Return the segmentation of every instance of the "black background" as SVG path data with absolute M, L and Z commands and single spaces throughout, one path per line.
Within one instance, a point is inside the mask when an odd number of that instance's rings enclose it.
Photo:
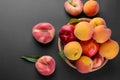
M 120 73 L 120 55 L 119 55 L 114 59 L 110 61 L 101 69 L 97 71 L 87 74 L 82 74 L 78 72 L 70 67 L 62 60 L 58 54 L 58 48 L 57 44 L 58 32 L 61 26 L 67 23 L 72 16 L 68 15 L 65 11 L 63 5 L 66 0 L 0 0 L 0 80 L 114 80 L 118 80 L 120 79 L 119 75 Z M 112 32 L 112 36 L 111 38 L 115 40 L 120 44 L 120 28 L 119 30 L 120 24 L 120 10 L 119 12 L 120 5 L 120 1 L 118 0 L 98 0 L 98 1 L 100 5 L 100 11 L 98 15 L 97 16 L 103 17 L 106 21 L 108 27 L 111 28 Z M 30 63 L 25 61 L 20 58 L 20 57 L 24 55 L 41 55 L 39 56 L 45 55 L 49 55 L 55 58 L 56 62 L 56 68 L 55 72 L 51 76 L 45 77 L 41 75 L 37 72 L 35 68 L 34 63 Z M 34 40 L 31 33 L 33 26 L 40 22 L 48 22 L 52 24 L 55 27 L 56 31 L 55 37 L 53 41 L 49 44 L 45 45 L 40 44 Z M 83 13 L 77 17 L 86 17 Z M 82 0 L 84 2 L 88 0 Z

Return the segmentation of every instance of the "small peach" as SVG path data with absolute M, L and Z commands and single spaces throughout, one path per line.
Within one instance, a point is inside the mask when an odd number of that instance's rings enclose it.
M 54 37 L 55 33 L 55 29 L 52 24 L 51 24 L 47 22 L 42 22 L 40 23 L 39 23 L 33 27 L 32 32 L 33 36 L 37 41 L 41 43 L 46 44 L 52 41 Z
M 99 11 L 99 5 L 97 1 L 93 0 L 89 0 L 84 4 L 83 9 L 83 11 L 86 15 L 92 17 L 90 16 L 95 16 Z
M 91 24 L 87 22 L 78 22 L 80 23 L 76 24 L 74 32 L 75 36 L 80 40 L 85 41 L 91 39 L 92 35 L 94 30 Z
M 76 65 L 75 65 L 78 71 L 82 73 L 87 73 L 91 72 L 91 71 L 93 67 L 93 62 L 91 58 L 86 56 L 82 56 L 79 58 L 80 59 L 76 61 Z
M 54 70 L 55 72 L 56 63 L 53 57 L 46 55 L 41 57 L 40 57 L 35 64 L 35 66 L 38 72 L 43 75 L 45 76 L 49 76 L 49 75 L 53 74 Z
M 64 3 L 64 7 L 66 11 L 66 12 L 73 16 L 77 16 L 81 14 L 83 9 L 83 4 L 81 0 L 68 0 Z
M 79 59 L 82 53 L 82 48 L 79 42 L 75 41 L 70 41 L 72 42 L 68 42 L 64 47 L 64 53 L 66 57 L 70 60 L 75 60 Z
M 97 41 L 95 42 L 102 43 L 103 43 L 109 39 L 110 39 L 111 34 L 112 32 L 110 31 L 112 30 L 108 28 L 104 25 L 100 25 L 94 28 L 94 30 L 93 39 Z
M 101 66 L 104 62 L 104 57 L 98 54 L 97 56 L 96 54 L 93 60 L 93 68 L 97 68 Z
M 106 25 L 106 23 L 104 19 L 100 17 L 96 17 L 94 18 L 90 21 L 90 25 L 91 23 L 93 27 L 95 27 L 101 25 Z
M 104 57 L 108 59 L 113 59 L 114 58 L 118 55 L 119 51 L 119 45 L 116 41 L 112 40 L 108 40 L 108 41 L 100 45 L 99 54 Z

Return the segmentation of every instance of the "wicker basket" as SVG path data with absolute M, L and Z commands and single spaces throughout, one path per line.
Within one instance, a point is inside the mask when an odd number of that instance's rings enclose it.
M 104 66 L 108 61 L 108 59 L 105 59 L 102 65 L 96 68 L 94 68 L 90 71 L 92 72 L 98 70 Z M 62 51 L 64 47 L 64 43 L 63 45 L 59 37 L 58 38 L 58 45 L 59 51 Z M 73 64 L 67 59 L 65 59 L 65 62 L 71 67 L 77 70 L 74 64 Z M 81 18 L 78 20 L 83 21 L 90 22 L 91 19 L 87 18 Z

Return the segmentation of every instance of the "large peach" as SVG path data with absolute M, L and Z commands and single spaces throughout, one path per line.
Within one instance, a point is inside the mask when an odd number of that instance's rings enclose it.
M 39 58 L 35 64 L 35 66 L 38 72 L 43 75 L 45 76 L 49 76 L 49 75 L 53 74 L 53 73 L 55 70 L 56 63 L 53 57 L 46 55 L 47 56 L 43 56 Z
M 91 24 L 87 22 L 78 22 L 80 23 L 76 24 L 74 32 L 75 35 L 79 40 L 86 41 L 90 39 L 91 39 L 92 35 L 94 30 Z
M 95 16 L 99 11 L 99 5 L 97 1 L 93 0 L 89 0 L 84 4 L 83 9 L 83 11 L 86 15 L 92 17 L 90 16 Z
M 54 37 L 55 33 L 55 29 L 54 29 L 53 25 L 49 24 L 51 23 L 46 22 L 42 22 L 40 23 L 39 23 L 33 27 L 32 32 L 33 35 L 36 40 L 41 43 L 46 44 L 52 41 Z
M 75 65 L 78 71 L 82 73 L 87 73 L 91 72 L 91 71 L 93 67 L 93 62 L 91 58 L 86 56 L 82 56 L 79 58 L 80 59 L 76 61 L 76 65 Z
M 94 18 L 90 21 L 90 25 L 91 23 L 93 27 L 95 27 L 101 25 L 106 25 L 106 23 L 104 19 L 100 17 L 96 17 Z
M 119 44 L 114 40 L 108 40 L 107 42 L 103 43 L 100 45 L 99 54 L 104 57 L 108 59 L 112 59 L 116 57 L 118 55 L 119 51 Z
M 108 28 L 104 25 L 100 25 L 94 28 L 94 30 L 93 39 L 97 41 L 95 42 L 102 43 L 103 43 L 109 39 L 110 39 L 111 35 L 111 29 Z
M 64 46 L 64 53 L 66 57 L 70 60 L 75 60 L 79 59 L 82 53 L 82 49 L 80 43 L 76 41 L 72 41 L 68 43 Z
M 81 14 L 82 13 L 83 5 L 82 1 L 80 0 L 67 0 L 64 4 L 64 5 L 66 12 L 73 16 L 77 16 Z

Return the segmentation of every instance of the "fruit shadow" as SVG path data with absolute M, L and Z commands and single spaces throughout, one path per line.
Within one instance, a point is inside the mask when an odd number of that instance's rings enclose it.
M 65 11 L 66 16 L 69 16 L 69 18 L 78 18 L 76 19 L 83 18 L 90 18 L 91 19 L 95 17 L 100 16 L 100 13 L 97 14 L 97 15 L 90 17 L 84 14 L 86 13 L 82 12 L 80 15 L 76 16 L 73 16 L 68 13 Z
M 54 73 L 48 76 L 41 75 L 36 69 L 36 73 L 40 79 L 41 80 L 56 80 L 55 75 L 56 77 L 56 73 L 55 72 L 57 71 L 54 71 Z
M 92 16 L 91 17 L 86 15 L 82 12 L 81 14 L 77 16 L 73 16 L 69 14 L 66 12 L 67 15 L 71 17 L 69 18 L 78 18 L 76 19 L 83 18 L 88 18 L 92 19 L 96 17 L 100 17 L 101 15 L 101 13 L 96 14 L 98 15 Z M 104 16 L 103 15 L 103 17 L 104 17 Z
M 50 43 L 44 44 L 43 44 L 39 42 L 33 37 L 32 38 L 32 39 L 35 45 L 37 45 L 39 47 L 43 48 L 43 49 L 51 47 L 51 44 L 52 46 L 55 40 L 54 38 Z

